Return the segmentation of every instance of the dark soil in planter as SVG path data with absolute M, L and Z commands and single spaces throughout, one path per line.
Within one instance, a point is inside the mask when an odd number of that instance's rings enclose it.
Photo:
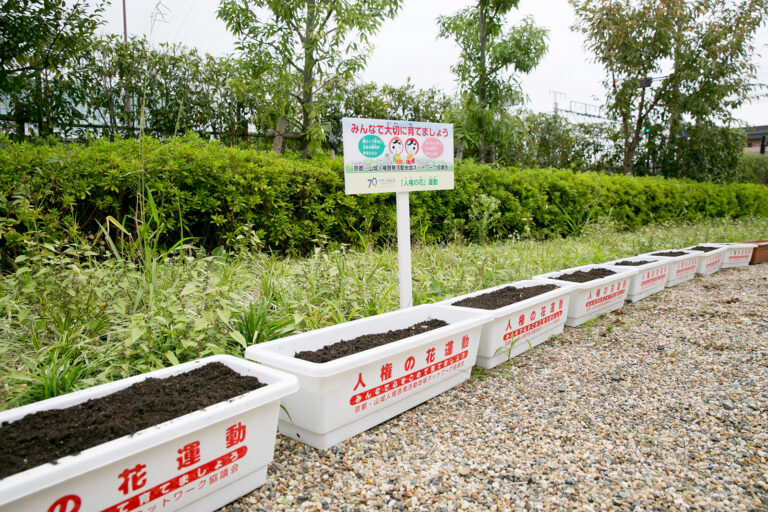
M 572 282 L 583 283 L 617 274 L 614 271 L 603 268 L 594 268 L 588 271 L 581 271 L 581 270 L 570 273 L 560 275 L 555 277 L 555 279 Z
M 654 261 L 645 261 L 643 260 L 637 261 L 623 260 L 625 261 L 621 261 L 614 263 L 614 265 L 623 266 L 639 266 L 651 263 L 654 263 Z
M 710 252 L 715 250 L 719 248 L 716 247 L 702 246 L 697 246 L 692 248 L 688 250 L 691 250 L 703 252 Z
M 0 479 L 87 449 L 224 401 L 264 386 L 257 378 L 241 375 L 221 363 L 209 363 L 197 369 L 168 378 L 150 378 L 104 397 L 96 398 L 66 409 L 47 410 L 31 414 L 11 423 L 4 422 L 0 427 Z
M 342 340 L 313 351 L 302 351 L 295 354 L 295 358 L 317 363 L 324 363 L 397 341 L 448 325 L 449 324 L 441 320 L 432 319 L 417 323 L 407 328 L 379 333 L 367 334 L 347 340 Z
M 454 306 L 459 306 L 489 310 L 493 310 L 537 296 L 558 288 L 558 285 L 549 284 L 518 288 L 512 286 L 508 286 L 501 289 L 472 297 L 466 298 L 451 304 Z
M 653 256 L 658 256 L 675 257 L 684 256 L 690 254 L 685 252 L 679 251 L 667 251 L 665 252 L 660 252 L 652 253 Z

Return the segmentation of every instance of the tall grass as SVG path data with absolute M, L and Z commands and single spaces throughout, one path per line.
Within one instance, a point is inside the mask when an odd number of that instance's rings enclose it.
M 151 276 L 140 260 L 110 256 L 106 249 L 48 245 L 29 257 L 19 257 L 16 271 L 0 277 L 0 409 L 24 404 L 88 386 L 221 352 L 241 355 L 245 346 L 254 341 L 266 341 L 292 332 L 308 330 L 396 309 L 399 305 L 396 249 L 370 250 L 362 239 L 358 247 L 318 247 L 310 258 L 289 258 L 244 250 L 235 254 L 206 255 L 189 250 L 151 255 Z M 580 237 L 545 241 L 515 240 L 483 245 L 416 245 L 413 250 L 414 304 L 422 304 L 546 272 L 661 249 L 678 248 L 706 241 L 733 241 L 768 237 L 768 218 L 732 220 L 720 219 L 685 225 L 652 225 L 634 232 L 621 232 L 608 224 L 588 224 Z

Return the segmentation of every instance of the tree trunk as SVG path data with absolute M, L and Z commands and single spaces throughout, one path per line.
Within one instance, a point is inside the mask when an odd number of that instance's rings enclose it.
M 287 122 L 286 118 L 279 118 L 276 124 L 275 135 L 273 143 L 273 152 L 279 155 L 282 150 L 284 135 Z
M 37 122 L 38 138 L 43 136 L 44 123 L 43 114 L 43 96 L 41 79 L 39 71 L 35 77 L 35 87 L 37 95 L 37 107 L 36 111 L 37 117 Z
M 485 137 L 481 135 L 480 141 L 479 141 L 477 150 L 478 154 L 478 161 L 481 162 L 486 162 L 487 154 L 487 149 L 485 143 Z
M 316 5 L 315 0 L 307 0 L 307 14 L 304 38 L 304 63 L 302 77 L 302 139 L 301 143 L 302 151 L 302 157 L 306 159 L 310 158 L 310 129 L 313 121 L 312 117 L 313 113 L 314 71 L 314 46 L 313 35 L 315 30 L 316 20 Z
M 14 119 L 16 126 L 16 135 L 19 140 L 22 141 L 26 138 L 26 132 L 25 127 L 26 121 L 23 110 L 17 101 L 14 106 Z
M 628 137 L 628 126 L 625 119 L 625 139 L 624 146 L 623 171 L 624 175 L 632 175 L 634 159 L 640 140 L 641 132 L 646 116 L 645 110 L 646 91 L 643 87 L 638 110 L 638 115 L 631 138 Z
M 486 58 L 487 39 L 486 18 L 486 14 L 485 7 L 479 5 L 480 13 L 480 52 L 479 59 L 480 65 L 478 83 L 478 106 L 481 112 L 478 116 L 477 125 L 479 131 L 478 152 L 478 160 L 482 162 L 487 162 L 487 149 L 486 128 L 483 115 L 486 109 L 486 85 L 487 81 Z
M 236 109 L 240 133 L 240 137 L 243 142 L 248 142 L 248 120 L 243 116 L 243 112 L 244 108 L 241 102 L 236 104 Z
M 626 175 L 633 175 L 633 163 L 636 150 L 634 147 L 626 146 L 625 144 L 625 149 L 623 161 L 623 173 Z

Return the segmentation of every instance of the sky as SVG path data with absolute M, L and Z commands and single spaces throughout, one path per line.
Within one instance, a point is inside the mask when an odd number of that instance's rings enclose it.
M 438 87 L 449 94 L 457 90 L 450 68 L 458 59 L 459 49 L 452 41 L 437 38 L 436 16 L 452 14 L 472 2 L 467 0 L 406 0 L 397 18 L 387 21 L 372 39 L 373 47 L 366 69 L 360 76 L 362 80 L 401 86 L 409 79 L 418 88 Z M 569 28 L 575 23 L 575 13 L 566 0 L 520 0 L 519 8 L 508 16 L 509 23 L 516 23 L 528 16 L 549 30 L 549 51 L 538 67 L 529 74 L 520 77 L 527 100 L 526 107 L 538 112 L 552 112 L 554 108 L 553 90 L 557 92 L 559 109 L 585 110 L 584 104 L 600 106 L 604 97 L 604 72 L 585 48 L 583 37 Z M 164 14 L 152 29 L 150 16 L 159 0 L 126 0 L 128 35 L 151 36 L 152 43 L 177 42 L 217 56 L 234 52 L 236 40 L 216 16 L 217 0 L 161 0 L 160 9 Z M 768 125 L 768 98 L 747 105 L 735 112 L 736 117 L 749 125 Z M 768 84 L 768 26 L 759 30 L 755 42 L 761 55 L 754 60 L 758 66 L 758 81 Z M 105 12 L 106 23 L 102 29 L 106 33 L 123 33 L 122 0 L 113 0 Z

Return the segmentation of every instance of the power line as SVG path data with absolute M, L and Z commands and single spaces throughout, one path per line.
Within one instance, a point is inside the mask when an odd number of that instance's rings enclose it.
M 189 7 L 189 8 L 181 23 L 174 36 L 173 37 L 173 41 L 176 41 L 180 33 L 184 27 L 187 20 L 188 20 L 189 16 L 194 9 L 195 5 L 196 4 L 198 0 L 193 0 Z

